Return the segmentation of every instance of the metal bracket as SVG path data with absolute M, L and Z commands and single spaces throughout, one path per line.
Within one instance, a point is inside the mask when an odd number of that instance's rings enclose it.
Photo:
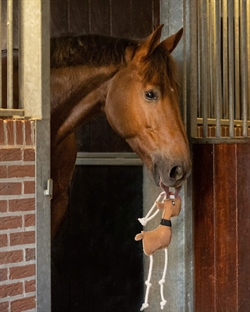
M 53 193 L 53 181 L 51 178 L 47 180 L 47 188 L 48 189 L 44 190 L 44 195 L 49 196 L 50 196 L 51 200 L 52 199 Z

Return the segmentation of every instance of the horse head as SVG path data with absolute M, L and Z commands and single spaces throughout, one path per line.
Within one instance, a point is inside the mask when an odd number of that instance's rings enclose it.
M 137 47 L 127 46 L 125 60 L 110 82 L 109 88 L 104 109 L 108 120 L 113 129 L 122 136 L 139 156 L 151 172 L 155 182 L 166 190 L 170 187 L 180 187 L 183 180 L 187 178 L 190 172 L 191 165 L 189 147 L 187 137 L 181 117 L 178 100 L 179 91 L 176 79 L 174 62 L 170 54 L 174 49 L 178 43 L 182 35 L 182 29 L 174 35 L 161 42 L 160 40 L 162 24 L 145 40 L 138 43 Z

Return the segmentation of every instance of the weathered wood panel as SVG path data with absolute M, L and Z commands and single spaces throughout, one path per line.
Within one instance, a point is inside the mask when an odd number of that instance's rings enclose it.
M 195 263 L 195 311 L 247 311 L 250 306 L 249 292 L 250 288 L 250 270 L 249 266 L 250 260 L 249 244 L 250 212 L 249 208 L 250 202 L 250 169 L 249 165 L 250 159 L 250 144 L 245 144 L 201 144 L 193 145 L 193 198 L 194 220 L 194 241 Z
M 53 0 L 51 3 L 51 37 L 69 34 L 99 34 L 103 35 L 139 39 L 147 37 L 159 24 L 159 0 L 143 0 L 143 6 L 141 0 L 101 0 L 82 1 L 76 0 Z M 78 145 L 80 151 L 89 152 L 131 152 L 129 145 L 115 133 L 108 124 L 104 115 L 100 115 L 99 119 L 81 127 L 78 133 Z
M 213 149 L 212 145 L 207 145 L 203 147 L 200 145 L 194 145 L 193 174 L 193 196 L 194 218 L 194 222 L 195 226 L 194 231 L 195 270 L 195 286 L 197 290 L 195 296 L 200 298 L 198 302 L 196 299 L 196 311 L 202 311 L 203 303 L 206 307 L 207 311 L 212 311 L 214 306 L 214 278 L 215 274 L 214 269 L 214 226 L 213 221 L 214 219 L 213 200 Z
M 238 289 L 238 301 L 239 311 L 248 311 L 250 307 L 250 295 L 249 297 L 250 289 L 250 228 L 250 144 L 245 145 L 241 145 L 237 145 L 236 153 L 237 157 L 237 174 L 236 178 L 237 184 L 237 194 L 236 201 L 237 199 L 238 231 Z

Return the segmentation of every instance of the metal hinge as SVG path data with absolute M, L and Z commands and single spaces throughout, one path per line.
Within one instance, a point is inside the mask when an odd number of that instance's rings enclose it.
M 50 196 L 51 200 L 52 199 L 53 193 L 53 181 L 51 178 L 47 180 L 47 188 L 48 189 L 44 190 L 44 195 L 49 196 Z

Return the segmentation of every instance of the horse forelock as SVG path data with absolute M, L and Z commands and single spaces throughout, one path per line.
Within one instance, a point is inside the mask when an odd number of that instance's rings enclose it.
M 122 38 L 120 39 L 112 37 L 108 37 L 96 35 L 85 35 L 81 36 L 71 36 L 55 38 L 51 38 L 51 67 L 55 68 L 81 65 L 94 66 L 99 67 L 113 64 L 115 65 L 119 64 L 125 61 L 125 53 L 126 47 L 131 46 L 136 46 L 138 42 L 131 40 Z
M 148 83 L 152 83 L 159 86 L 161 90 L 163 96 L 166 95 L 173 94 L 178 97 L 180 90 L 179 84 L 177 80 L 177 70 L 176 65 L 174 60 L 168 51 L 166 51 L 163 47 L 159 45 L 152 53 L 141 62 L 141 67 L 139 71 L 139 74 L 144 84 Z

